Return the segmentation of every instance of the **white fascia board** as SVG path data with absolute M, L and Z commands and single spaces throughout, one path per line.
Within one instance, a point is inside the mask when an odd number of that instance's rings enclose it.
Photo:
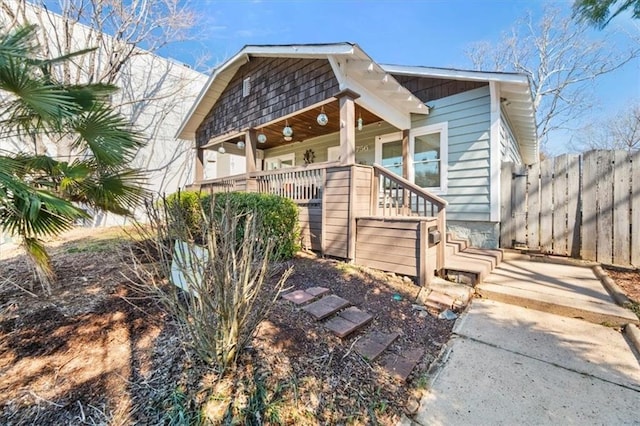
M 369 110 L 395 127 L 401 130 L 410 129 L 411 123 L 410 114 L 400 111 L 392 105 L 378 97 L 368 89 L 350 77 L 344 77 L 343 82 L 340 86 L 341 90 L 349 89 L 361 95 L 356 101 L 356 103 Z
M 262 57 L 325 57 L 328 55 L 352 55 L 354 52 L 354 45 L 347 43 L 335 43 L 337 44 L 315 45 L 285 45 L 259 46 L 249 45 L 242 49 L 241 53 Z
M 329 55 L 328 59 L 335 76 L 338 81 L 340 90 L 344 90 L 349 89 L 361 95 L 356 101 L 357 104 L 369 110 L 398 129 L 410 129 L 411 125 L 410 113 L 423 114 L 429 114 L 429 108 L 407 107 L 405 111 L 389 102 L 389 99 L 383 99 L 372 90 L 358 80 L 358 77 L 352 77 L 350 73 L 350 63 L 340 60 L 333 55 Z M 355 71 L 361 71 L 363 62 L 368 64 L 364 67 L 372 73 L 379 73 L 382 79 L 384 75 L 384 70 L 373 61 L 360 49 L 354 53 L 358 56 L 357 60 L 353 61 L 356 66 Z M 389 76 L 401 90 L 404 99 L 398 102 L 405 102 L 408 97 L 413 95 L 390 76 Z M 416 97 L 415 103 L 419 102 Z
M 484 81 L 488 82 L 492 81 L 509 83 L 521 85 L 530 85 L 527 76 L 523 74 L 475 71 L 427 67 L 411 66 L 389 65 L 381 64 L 381 67 L 387 72 L 394 74 L 418 76 L 437 78 L 444 78 L 460 80 L 477 81 Z

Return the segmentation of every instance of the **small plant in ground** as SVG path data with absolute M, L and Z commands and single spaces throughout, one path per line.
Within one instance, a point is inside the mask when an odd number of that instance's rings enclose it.
M 182 387 L 176 387 L 166 401 L 166 409 L 165 414 L 162 420 L 164 425 L 175 426 L 190 425 L 195 426 L 204 424 L 204 421 L 199 411 L 191 406 L 191 401 L 187 394 Z
M 151 292 L 174 318 L 197 355 L 221 374 L 234 365 L 240 353 L 254 335 L 257 327 L 273 305 L 292 269 L 282 268 L 273 285 L 265 286 L 265 281 L 272 277 L 273 269 L 270 260 L 279 242 L 272 238 L 259 211 L 241 211 L 227 199 L 222 205 L 214 199 L 207 205 L 200 203 L 198 207 L 186 209 L 182 204 L 164 200 L 147 206 L 150 225 L 138 227 L 149 243 L 139 245 L 145 253 L 141 256 L 132 256 L 139 286 L 145 291 Z M 144 264 L 151 258 L 159 261 Z M 194 220 L 194 211 L 201 219 Z
M 635 313 L 635 314 L 640 320 L 640 303 L 638 303 L 631 301 L 632 302 L 628 302 L 623 306 L 626 308 L 630 310 Z

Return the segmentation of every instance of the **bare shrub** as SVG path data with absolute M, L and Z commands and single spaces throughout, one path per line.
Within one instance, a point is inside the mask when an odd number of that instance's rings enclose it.
M 229 202 L 214 208 L 215 202 L 208 204 L 206 215 L 201 207 L 199 226 L 195 228 L 187 213 L 178 203 L 169 203 L 164 199 L 158 203 L 146 205 L 150 223 L 137 228 L 140 243 L 136 245 L 132 258 L 138 288 L 152 294 L 177 321 L 184 335 L 199 357 L 222 373 L 234 364 L 240 352 L 252 338 L 258 325 L 266 315 L 293 269 L 280 265 L 271 265 L 270 260 L 277 242 L 268 237 L 258 212 L 237 213 Z

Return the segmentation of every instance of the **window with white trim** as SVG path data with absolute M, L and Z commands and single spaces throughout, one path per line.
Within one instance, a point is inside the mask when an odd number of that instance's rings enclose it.
M 295 153 L 290 153 L 278 156 L 265 158 L 266 170 L 273 170 L 285 168 L 289 168 L 295 166 Z
M 409 162 L 409 179 L 417 185 L 421 187 L 435 192 L 444 193 L 447 188 L 447 156 L 448 148 L 447 144 L 448 136 L 448 122 L 415 128 L 410 131 Z

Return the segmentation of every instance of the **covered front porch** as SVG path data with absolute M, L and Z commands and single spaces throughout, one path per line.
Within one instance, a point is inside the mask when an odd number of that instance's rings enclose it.
M 365 266 L 414 277 L 419 284 L 428 285 L 435 274 L 444 267 L 446 222 L 446 201 L 377 165 L 343 165 L 338 162 L 331 162 L 267 171 L 257 171 L 229 177 L 202 181 L 190 188 L 214 192 L 243 191 L 275 194 L 291 199 L 298 205 L 302 246 L 328 256 L 340 258 Z
M 443 172 L 446 168 L 446 148 L 442 149 L 447 130 L 429 130 L 429 139 L 417 140 L 426 134 L 412 134 L 412 118 L 429 115 L 429 107 L 357 47 L 347 44 L 281 47 L 273 51 L 268 47 L 248 47 L 215 72 L 180 130 L 178 135 L 196 138 L 196 158 L 195 179 L 191 187 L 209 191 L 246 191 L 276 194 L 292 199 L 299 207 L 303 247 L 363 265 L 414 277 L 426 286 L 435 273 L 444 267 L 446 224 L 446 201 L 423 188 L 444 185 Z M 242 167 L 217 167 L 214 173 L 207 173 L 210 152 L 216 162 L 233 157 Z M 423 181 L 416 185 L 418 174 Z

